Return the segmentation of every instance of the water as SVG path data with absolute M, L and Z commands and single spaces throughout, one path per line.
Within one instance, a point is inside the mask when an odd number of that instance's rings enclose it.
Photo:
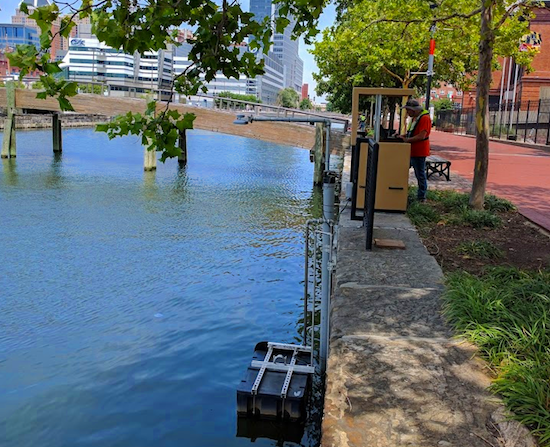
M 143 173 L 143 150 L 136 138 L 110 140 L 90 130 L 64 130 L 64 150 L 61 156 L 52 155 L 50 131 L 17 132 L 17 159 L 1 160 L 0 189 L 0 447 L 153 446 L 248 446 L 251 439 L 236 436 L 236 386 L 242 377 L 258 340 L 289 342 L 299 340 L 303 270 L 303 225 L 319 206 L 319 194 L 312 186 L 312 168 L 307 151 L 248 139 L 194 130 L 188 134 L 189 166 L 179 170 L 176 162 L 159 163 L 157 173 Z M 318 427 L 309 423 L 300 444 L 310 446 L 318 443 Z M 275 441 L 259 438 L 254 445 L 276 445 Z

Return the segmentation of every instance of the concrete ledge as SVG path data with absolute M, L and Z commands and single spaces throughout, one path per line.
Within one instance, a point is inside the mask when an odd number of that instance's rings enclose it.
M 439 299 L 442 289 L 421 289 L 382 287 L 367 287 L 349 283 L 342 285 L 332 299 L 332 327 L 331 338 L 335 339 L 343 336 L 375 334 L 379 336 L 403 336 L 421 338 L 439 338 L 450 339 L 452 334 L 440 313 L 439 306 Z
M 345 283 L 355 283 L 361 285 L 382 285 L 415 288 L 430 288 L 437 287 L 443 284 L 443 277 L 440 269 L 434 258 L 425 253 L 418 253 L 411 250 L 393 250 L 368 252 L 364 250 L 342 250 L 338 252 L 338 256 L 335 282 L 338 287 Z M 345 243 L 340 238 L 338 243 Z
M 364 339 L 339 339 L 332 344 L 328 368 L 331 375 L 326 393 L 322 443 L 323 447 L 376 447 L 405 446 L 428 447 L 487 447 L 487 441 L 499 445 L 496 439 L 487 429 L 487 424 L 499 404 L 484 390 L 490 383 L 480 362 L 472 361 L 475 350 L 467 344 L 449 340 L 447 344 L 438 344 L 412 340 L 403 340 L 389 343 L 378 336 Z

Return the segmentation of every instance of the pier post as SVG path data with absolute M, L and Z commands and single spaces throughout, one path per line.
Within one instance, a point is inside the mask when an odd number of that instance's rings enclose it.
M 181 149 L 181 153 L 178 157 L 178 160 L 179 164 L 184 166 L 187 165 L 187 152 L 186 135 L 186 131 L 185 129 L 179 132 L 179 148 Z
M 11 81 L 6 83 L 7 109 L 7 117 L 4 124 L 3 141 L 2 145 L 1 158 L 16 158 L 16 147 L 15 124 L 15 83 Z
M 62 152 L 62 128 L 61 121 L 59 113 L 54 113 L 52 116 L 52 127 L 53 145 L 53 149 L 54 153 L 58 152 Z
M 157 163 L 156 156 L 156 151 L 154 150 L 148 150 L 147 147 L 149 146 L 145 146 L 144 151 L 144 171 L 152 171 L 156 170 Z
M 317 123 L 316 126 L 315 140 L 314 147 L 312 148 L 314 167 L 314 176 L 313 181 L 314 185 L 323 185 L 323 174 L 325 167 L 324 152 L 325 144 L 325 140 L 324 123 Z

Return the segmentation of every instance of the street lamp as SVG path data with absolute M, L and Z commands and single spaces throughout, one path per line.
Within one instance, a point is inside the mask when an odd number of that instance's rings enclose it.
M 328 356 L 329 334 L 330 280 L 329 264 L 331 251 L 331 239 L 330 224 L 334 223 L 335 189 L 336 173 L 329 170 L 330 154 L 330 134 L 331 120 L 326 118 L 314 117 L 307 117 L 299 118 L 255 116 L 239 114 L 233 123 L 243 125 L 258 121 L 283 122 L 321 123 L 325 124 L 326 137 L 325 152 L 325 168 L 323 178 L 323 210 L 322 229 L 323 239 L 321 275 L 321 309 L 320 358 L 321 374 L 325 373 Z

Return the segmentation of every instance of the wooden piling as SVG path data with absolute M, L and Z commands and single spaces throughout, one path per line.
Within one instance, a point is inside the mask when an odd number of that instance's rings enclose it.
M 62 126 L 60 116 L 57 112 L 52 115 L 52 129 L 53 145 L 53 149 L 54 153 L 58 152 L 62 152 Z
M 313 181 L 314 185 L 322 185 L 323 181 L 323 173 L 325 166 L 325 144 L 326 140 L 325 125 L 322 123 L 316 123 L 315 143 L 312 149 L 314 166 L 314 176 Z
M 148 150 L 148 146 L 145 146 L 144 151 L 144 171 L 152 171 L 156 170 L 157 164 L 156 156 L 156 152 L 153 148 L 153 150 Z M 148 144 L 149 145 L 150 144 L 150 140 Z
M 7 119 L 6 117 L 4 127 L 2 149 L 1 154 L 1 158 L 16 158 L 16 146 L 15 123 L 15 83 L 11 81 L 6 84 Z
M 186 166 L 187 164 L 187 153 L 186 134 L 186 130 L 184 129 L 184 130 L 179 132 L 179 148 L 181 149 L 181 153 L 178 157 L 178 161 L 180 165 Z

